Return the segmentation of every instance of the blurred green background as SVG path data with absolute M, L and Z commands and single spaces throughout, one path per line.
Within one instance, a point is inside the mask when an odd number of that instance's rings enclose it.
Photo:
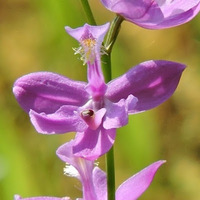
M 17 78 L 25 74 L 36 71 L 53 71 L 67 76 L 73 79 L 86 81 L 86 69 L 74 54 L 72 47 L 78 47 L 78 43 L 65 32 L 64 26 L 76 27 L 81 26 L 87 21 L 79 0 L 50 0 L 46 1 L 40 0 L 7 0 L 0 2 L 0 134 L 0 200 L 12 200 L 14 194 L 19 194 L 24 197 L 43 195 L 56 196 L 69 196 L 73 199 L 81 197 L 80 184 L 77 180 L 63 175 L 64 163 L 55 156 L 56 149 L 66 141 L 74 137 L 74 133 L 46 136 L 37 133 L 31 125 L 28 116 L 18 105 L 12 93 L 12 85 Z M 116 182 L 117 186 L 130 176 L 156 160 L 166 159 L 167 163 L 160 168 L 151 186 L 140 199 L 145 200 L 195 200 L 200 199 L 200 15 L 192 21 L 182 26 L 165 30 L 146 30 L 127 22 L 123 22 L 121 31 L 113 50 L 112 58 L 113 66 L 113 77 L 117 77 L 127 71 L 130 67 L 146 60 L 155 59 L 171 60 L 184 63 L 188 66 L 183 75 L 178 88 L 172 98 L 153 110 L 132 116 L 127 126 L 119 129 L 115 144 Z M 91 6 L 98 24 L 103 24 L 114 19 L 114 14 L 108 11 L 97 1 L 91 1 Z M 100 160 L 100 167 L 104 170 L 104 156 Z

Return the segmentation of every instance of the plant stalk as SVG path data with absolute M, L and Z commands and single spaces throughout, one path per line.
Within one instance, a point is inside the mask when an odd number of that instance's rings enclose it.
M 89 24 L 92 25 L 96 25 L 96 22 L 93 15 L 92 11 L 88 2 L 88 0 L 81 0 L 82 5 L 84 10 Z
M 112 48 L 116 40 L 120 30 L 121 24 L 122 23 L 124 19 L 120 16 L 117 15 L 113 21 L 112 22 L 104 45 L 106 54 L 105 53 L 102 57 L 102 68 L 104 75 L 105 81 L 107 82 L 111 81 L 112 77 L 111 68 L 111 54 Z M 107 180 L 108 198 L 106 199 L 111 200 L 115 200 L 115 174 L 114 155 L 114 147 L 112 147 L 108 153 L 106 155 L 106 164 L 107 176 Z

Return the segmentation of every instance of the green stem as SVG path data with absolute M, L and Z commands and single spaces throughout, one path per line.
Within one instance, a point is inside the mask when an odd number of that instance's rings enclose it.
M 112 147 L 108 153 L 106 155 L 106 160 L 107 176 L 107 180 L 108 200 L 115 200 L 115 175 L 114 158 L 114 147 Z
M 122 17 L 117 15 L 113 21 L 112 21 L 107 37 L 106 41 L 104 45 L 106 54 L 103 55 L 101 59 L 102 61 L 102 69 L 104 74 L 105 82 L 107 82 L 111 81 L 112 77 L 111 68 L 111 54 L 112 48 L 115 42 L 118 35 L 123 18 Z M 106 160 L 107 176 L 107 180 L 108 196 L 108 200 L 115 200 L 115 175 L 114 156 L 114 147 L 112 147 L 108 153 L 106 155 Z
M 104 75 L 104 78 L 106 83 L 110 81 L 112 79 L 111 70 L 111 59 L 110 54 L 105 54 L 103 55 L 102 55 L 101 59 L 102 63 L 101 61 L 102 66 L 102 70 Z
M 89 4 L 88 1 L 89 0 L 81 0 L 82 5 L 84 9 L 85 13 L 87 17 L 88 23 L 91 25 L 96 25 L 96 21 L 95 20 Z
M 108 82 L 112 79 L 111 74 L 111 54 L 112 48 L 116 40 L 120 30 L 121 24 L 123 22 L 124 18 L 118 15 L 117 15 L 112 22 L 110 26 L 110 28 L 108 32 L 107 38 L 104 45 L 106 54 L 103 55 L 101 59 L 102 61 L 102 68 L 104 75 L 106 83 L 107 82 Z

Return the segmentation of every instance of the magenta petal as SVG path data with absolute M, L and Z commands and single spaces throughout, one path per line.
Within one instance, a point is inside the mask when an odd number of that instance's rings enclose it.
M 97 167 L 96 166 L 93 170 L 93 182 L 95 190 L 96 195 L 98 200 L 107 200 L 107 184 L 106 173 L 99 168 Z
M 67 163 L 73 166 L 78 172 L 80 176 L 76 178 L 80 178 L 80 179 L 82 183 L 83 187 L 88 187 L 85 185 L 90 184 L 92 184 L 87 182 L 89 179 L 92 183 L 92 173 L 94 165 L 94 162 L 92 161 L 87 160 L 74 156 L 73 152 L 73 148 L 74 140 L 70 140 L 72 141 L 66 143 L 62 145 L 57 149 L 56 153 L 59 158 L 66 163 Z
M 48 196 L 44 197 L 46 196 L 36 197 L 22 198 L 18 195 L 15 195 L 14 198 L 14 200 L 70 200 L 70 198 L 68 197 L 59 198 L 57 197 L 46 197 Z
M 66 32 L 73 37 L 79 42 L 80 42 L 81 44 L 82 40 L 93 37 L 96 41 L 97 39 L 97 45 L 99 46 L 99 50 L 104 38 L 104 37 L 108 30 L 110 24 L 108 23 L 105 24 L 100 26 L 92 26 L 88 24 L 86 24 L 82 27 L 81 27 L 74 29 L 71 28 L 67 26 L 65 28 Z
M 87 129 L 85 132 L 78 132 L 75 139 L 75 143 L 73 147 L 73 151 L 74 155 L 80 157 L 90 160 L 95 160 L 102 155 L 109 151 L 109 150 L 112 146 L 114 142 L 116 133 L 116 129 L 112 129 L 106 130 L 103 128 L 101 127 L 96 130 Z
M 140 64 L 135 67 L 131 68 L 128 72 L 118 78 L 115 79 L 108 83 L 108 88 L 106 93 L 106 97 L 112 101 L 117 102 L 121 99 L 125 99 L 131 94 L 137 98 L 138 100 L 135 110 L 131 111 L 134 113 L 140 112 L 151 109 L 159 105 L 168 99 L 174 92 L 179 82 L 182 73 L 185 68 L 185 65 L 178 63 L 167 61 L 157 60 L 159 61 L 148 61 Z
M 140 1 L 136 0 L 117 0 L 101 0 L 102 4 L 108 9 L 111 11 L 121 15 L 126 18 L 137 19 L 142 17 L 148 10 L 152 4 L 152 0 L 144 0 Z
M 116 192 L 116 200 L 135 200 L 142 195 L 143 192 L 148 188 L 152 181 L 155 175 L 155 174 L 161 165 L 167 161 L 158 161 L 150 165 L 136 174 L 131 177 L 120 185 Z
M 64 144 L 59 147 L 56 152 L 57 156 L 64 162 L 69 164 L 75 167 L 76 166 L 74 157 L 73 156 L 72 148 L 73 144 L 73 140 L 71 140 L 71 141 Z
M 100 51 L 98 52 L 97 53 L 99 57 L 99 58 L 97 58 L 93 64 L 88 64 L 88 84 L 86 88 L 86 90 L 90 95 L 91 93 L 92 98 L 97 101 L 103 97 L 107 88 L 107 85 L 105 83 L 103 74 L 101 68 L 101 64 L 99 59 L 100 59 Z
M 103 124 L 103 127 L 106 129 L 118 128 L 124 126 L 128 123 L 128 113 L 129 109 L 132 110 L 135 108 L 137 102 L 137 98 L 136 98 L 131 95 L 129 95 L 127 99 L 128 100 L 122 99 L 117 103 L 113 103 L 109 101 L 106 101 L 106 105 L 105 105 L 107 110 Z
M 129 20 L 138 25 L 145 28 L 154 29 L 161 29 L 168 28 L 180 25 L 185 23 L 191 20 L 199 13 L 200 7 L 200 1 L 194 0 L 190 1 L 180 0 L 175 0 L 168 3 L 164 3 L 154 7 L 151 7 L 147 13 L 140 19 L 135 19 Z
M 73 154 L 73 148 L 74 140 L 70 140 L 72 141 L 66 143 L 62 145 L 57 149 L 56 153 L 59 158 L 66 163 L 70 164 L 71 165 L 77 169 L 80 174 L 80 175 L 84 175 L 84 173 L 86 173 L 87 170 L 88 173 L 89 174 L 91 174 L 93 169 L 93 164 L 95 164 L 91 161 L 85 160 L 81 158 L 77 157 L 76 158 Z M 84 167 L 85 165 L 87 169 L 86 171 L 84 172 L 83 166 Z M 83 163 L 85 164 L 80 164 Z
M 35 72 L 37 73 L 32 73 L 24 76 L 18 79 L 14 84 L 13 91 L 16 98 L 19 103 L 24 110 L 28 112 L 32 109 L 33 110 L 39 113 L 44 112 L 47 114 L 52 113 L 59 109 L 63 105 L 69 105 L 80 106 L 84 104 L 88 99 L 88 94 L 85 90 L 86 83 L 82 82 L 76 81 L 71 80 L 63 76 L 54 73 L 48 72 Z
M 123 126 L 127 124 L 128 122 L 128 113 L 126 109 L 125 108 L 125 101 L 126 100 L 122 99 L 117 103 L 111 103 L 110 101 L 108 106 L 107 104 L 107 110 L 103 124 L 103 127 L 106 129 L 114 128 L 118 128 Z
M 168 28 L 180 25 L 185 23 L 189 21 L 195 17 L 199 13 L 200 7 L 200 0 L 192 0 L 188 1 L 182 0 L 175 0 L 169 1 L 165 0 L 159 1 L 145 0 L 141 1 L 135 0 L 101 0 L 102 4 L 109 10 L 118 14 L 122 16 L 127 20 L 138 25 L 139 26 L 150 29 L 161 29 Z
M 44 134 L 48 134 L 63 133 L 75 131 L 83 131 L 87 128 L 87 124 L 80 118 L 78 113 L 76 112 L 77 108 L 76 106 L 62 106 L 59 110 L 52 114 L 38 113 L 32 110 L 29 113 L 31 121 L 37 132 Z
M 129 95 L 126 100 L 126 108 L 128 112 L 128 113 L 132 113 L 134 111 L 138 101 L 138 99 L 132 95 Z
M 79 157 L 75 157 L 72 152 L 72 146 L 74 141 L 72 141 L 65 144 L 58 148 L 58 149 L 56 152 L 56 153 L 60 159 L 76 168 L 79 174 L 79 178 L 82 184 L 83 190 L 83 199 L 92 200 L 97 200 L 95 191 L 93 183 L 93 166 L 94 162 L 92 161 L 86 160 Z
M 66 163 L 70 164 L 71 165 L 76 168 L 79 173 L 82 184 L 86 183 L 85 182 L 85 179 L 87 179 L 91 180 L 92 178 L 92 173 L 94 162 L 87 160 L 74 156 L 73 152 L 73 148 L 74 140 L 70 140 L 72 141 L 66 143 L 62 145 L 57 149 L 56 153 L 59 158 Z

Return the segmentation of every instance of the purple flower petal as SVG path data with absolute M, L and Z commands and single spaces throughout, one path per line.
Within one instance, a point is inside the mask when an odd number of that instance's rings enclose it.
M 82 27 L 77 28 L 73 29 L 67 26 L 65 28 L 66 32 L 73 37 L 80 43 L 85 39 L 92 38 L 96 40 L 98 47 L 97 49 L 100 50 L 100 47 L 103 41 L 104 37 L 107 32 L 110 25 L 111 24 L 107 23 L 106 24 L 99 26 L 93 26 L 86 24 Z
M 100 56 L 99 54 L 99 58 L 97 58 L 93 64 L 88 64 L 88 84 L 86 88 L 86 90 L 90 95 L 91 93 L 92 98 L 97 101 L 103 97 L 106 91 L 107 87 L 107 85 L 105 83 L 103 74 L 101 69 Z M 100 52 L 99 53 L 100 55 Z
M 93 170 L 93 182 L 95 190 L 95 192 L 97 195 L 97 199 L 100 200 L 106 200 L 107 198 L 107 184 L 106 173 L 99 168 L 97 167 L 96 166 Z
M 80 176 L 79 178 L 82 184 L 83 190 L 83 199 L 92 200 L 97 200 L 93 182 L 93 172 L 94 162 L 92 161 L 86 160 L 79 157 L 75 157 L 73 154 L 72 146 L 74 141 L 73 140 L 67 143 L 66 143 L 57 149 L 56 153 L 61 160 L 68 163 L 74 167 L 75 167 L 78 172 Z
M 155 174 L 159 168 L 165 161 L 158 161 L 150 165 L 133 176 L 128 179 L 119 186 L 116 192 L 116 200 L 135 200 L 139 197 L 140 197 L 143 192 L 148 188 L 152 181 L 155 175 Z
M 148 10 L 151 6 L 153 2 L 151 1 L 153 0 L 142 0 L 144 1 L 138 0 L 101 0 L 102 3 L 105 7 L 111 11 L 121 15 L 126 18 L 135 19 L 141 18 Z
M 44 134 L 48 134 L 63 133 L 75 131 L 83 131 L 87 128 L 87 124 L 83 121 L 77 112 L 74 111 L 78 110 L 76 106 L 63 106 L 53 114 L 38 113 L 32 110 L 29 113 L 31 121 L 37 132 Z
M 22 198 L 20 197 L 22 196 L 16 195 L 14 196 L 14 200 L 72 200 L 68 197 L 64 197 L 60 198 L 56 197 L 46 197 L 48 196 L 44 197 L 46 196 L 36 197 Z
M 56 153 L 59 158 L 66 163 L 67 163 L 73 166 L 80 172 L 83 169 L 79 168 L 81 167 L 80 163 L 80 159 L 81 160 L 86 163 L 87 167 L 88 165 L 89 170 L 86 171 L 92 171 L 94 162 L 86 160 L 83 159 L 78 157 L 74 156 L 73 151 L 74 140 L 70 140 L 72 141 L 66 143 L 62 145 L 57 149 Z
M 13 89 L 14 94 L 17 100 L 23 109 L 28 113 L 31 109 L 38 113 L 45 112 L 47 115 L 54 112 L 64 105 L 69 105 L 80 106 L 84 104 L 88 99 L 89 94 L 85 91 L 86 83 L 82 82 L 76 81 L 71 80 L 63 76 L 54 73 L 48 72 L 38 72 L 36 73 L 32 73 L 24 76 L 18 79 L 15 83 Z
M 145 28 L 154 29 L 161 29 L 168 28 L 180 25 L 185 23 L 191 20 L 199 13 L 200 7 L 200 1 L 194 0 L 190 1 L 178 0 L 174 0 L 169 3 L 168 4 L 166 0 L 164 3 L 159 3 L 159 5 L 152 8 L 140 19 L 132 21 L 134 23 Z M 162 16 L 161 18 L 161 14 L 162 12 Z
M 75 156 L 82 157 L 89 160 L 94 160 L 106 153 L 112 146 L 114 142 L 116 133 L 116 129 L 112 129 L 106 130 L 102 127 L 101 127 L 96 130 L 87 129 L 85 132 L 78 132 L 75 139 L 75 143 L 73 147 L 73 152 Z
M 140 64 L 135 67 L 131 68 L 128 72 L 118 78 L 115 79 L 108 83 L 108 88 L 106 94 L 107 98 L 112 101 L 117 102 L 121 99 L 125 99 L 131 94 L 137 98 L 138 100 L 135 110 L 134 110 L 129 113 L 135 113 L 140 112 L 151 109 L 157 106 L 167 100 L 174 92 L 179 82 L 182 72 L 185 68 L 185 65 L 178 63 L 167 61 L 157 60 L 159 61 L 148 61 Z
M 118 102 L 117 103 L 113 103 L 109 101 L 106 102 L 106 106 L 107 110 L 103 124 L 103 127 L 106 129 L 119 128 L 127 124 L 128 122 L 128 109 L 132 110 L 133 109 L 135 108 L 137 102 L 137 98 L 136 98 L 131 95 L 129 95 L 127 99 L 128 100 L 122 99 Z
M 139 26 L 150 29 L 161 29 L 168 28 L 180 25 L 185 23 L 189 21 L 195 17 L 198 13 L 200 9 L 200 1 L 198 0 L 184 1 L 186 0 L 177 0 L 169 1 L 165 0 L 161 1 L 157 0 L 158 1 L 144 0 L 145 1 L 129 0 L 101 0 L 102 4 L 109 10 L 118 14 L 122 16 L 127 20 L 138 25 Z
M 73 144 L 73 140 L 71 140 L 71 141 L 64 144 L 59 147 L 56 152 L 57 155 L 63 162 L 68 163 L 71 165 L 76 166 L 75 162 L 75 158 L 77 158 L 73 156 L 72 148 Z
M 125 108 L 125 101 L 126 100 L 122 99 L 117 103 L 113 103 L 109 102 L 109 104 L 107 106 L 107 110 L 104 122 L 103 121 L 103 126 L 105 129 L 118 128 L 123 126 L 127 124 L 128 122 L 128 113 L 126 109 Z

